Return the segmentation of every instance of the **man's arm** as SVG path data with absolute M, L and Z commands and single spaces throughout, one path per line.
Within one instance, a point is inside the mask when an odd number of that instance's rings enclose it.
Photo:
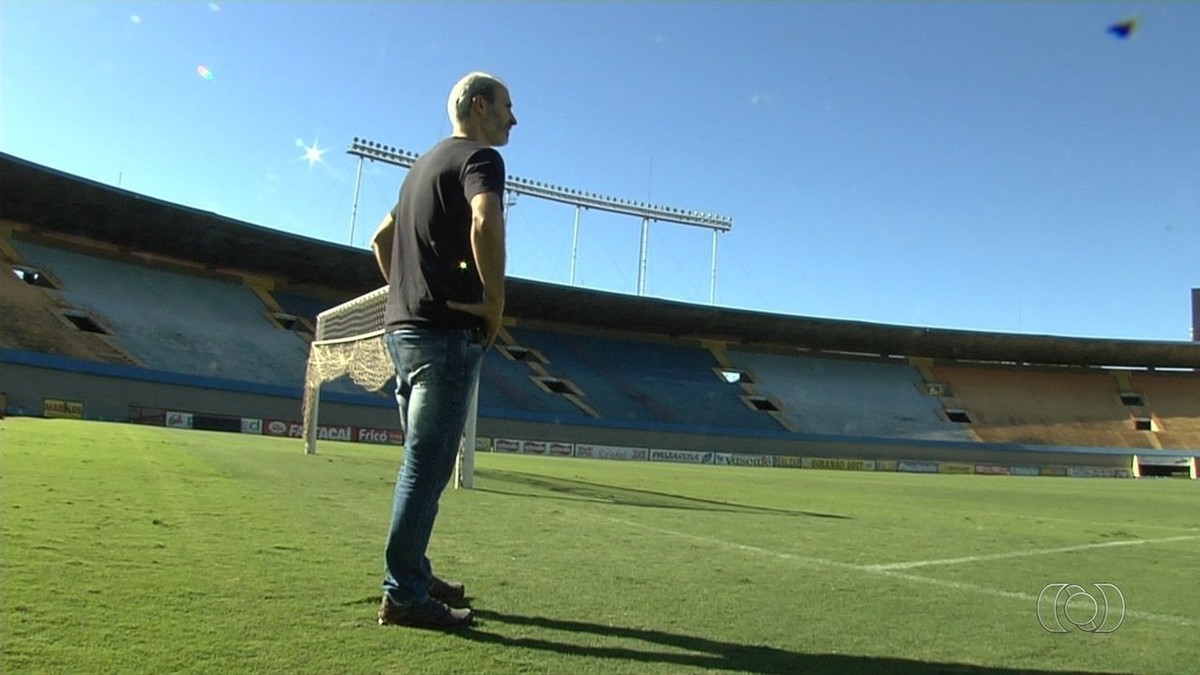
M 476 265 L 483 287 L 483 303 L 467 304 L 448 301 L 448 307 L 474 314 L 483 318 L 485 323 L 485 348 L 490 347 L 498 334 L 505 305 L 505 290 L 504 285 L 506 260 L 505 221 L 500 194 L 489 191 L 478 194 L 471 200 L 472 216 L 470 239 Z
M 385 282 L 390 282 L 390 270 L 393 250 L 394 234 L 394 220 L 390 211 L 382 220 L 372 237 L 371 245 L 376 260 Z

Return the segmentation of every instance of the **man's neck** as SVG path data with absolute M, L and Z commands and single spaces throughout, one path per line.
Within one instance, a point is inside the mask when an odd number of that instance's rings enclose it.
M 470 140 L 485 145 L 489 144 L 482 140 L 477 130 L 470 128 L 459 127 L 455 129 L 452 134 L 452 138 L 460 138 Z

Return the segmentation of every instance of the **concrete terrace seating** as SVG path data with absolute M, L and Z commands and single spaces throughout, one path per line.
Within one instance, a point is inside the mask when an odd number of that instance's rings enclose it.
M 65 285 L 61 296 L 74 307 L 92 312 L 113 331 L 113 338 L 147 368 L 264 383 L 297 386 L 302 385 L 308 349 L 307 341 L 293 332 L 279 328 L 266 317 L 266 308 L 252 290 L 235 283 L 197 277 L 14 240 L 13 245 L 28 263 L 51 270 Z
M 504 417 L 522 416 L 541 421 L 551 421 L 563 423 L 574 421 L 584 421 L 592 419 L 579 408 L 561 395 L 545 391 L 536 385 L 530 377 L 534 373 L 526 364 L 510 360 L 497 349 L 492 349 L 484 355 L 481 371 L 479 406 L 481 413 L 487 416 Z
M 575 383 L 583 393 L 582 400 L 597 412 L 601 420 L 616 427 L 625 424 L 676 425 L 697 433 L 717 433 L 760 432 L 774 435 L 787 432 L 773 419 L 764 413 L 752 410 L 739 398 L 740 388 L 722 380 L 713 370 L 717 364 L 713 356 L 700 346 L 638 338 L 631 336 L 611 337 L 521 326 L 509 330 L 521 346 L 538 350 L 550 361 L 545 367 L 550 375 Z
M 922 389 L 923 380 L 918 369 L 908 364 L 839 357 L 755 352 L 730 348 L 727 353 L 733 365 L 749 373 L 759 393 L 778 401 L 784 414 L 800 433 L 900 438 L 919 440 L 972 440 L 970 434 L 960 426 L 945 419 L 939 412 L 941 405 L 937 398 L 925 395 Z
M 341 303 L 328 301 L 284 291 L 271 291 L 271 295 L 285 312 L 300 317 L 307 318 L 315 327 L 317 314 Z
M 1138 372 L 1130 374 L 1131 388 L 1142 395 L 1147 408 L 1161 426 L 1156 435 L 1163 449 L 1182 449 L 1200 451 L 1200 372 Z
M 32 286 L 17 277 L 8 264 L 0 263 L 0 295 L 3 299 L 4 318 L 0 322 L 0 347 L 115 364 L 134 365 L 127 355 L 97 334 L 80 331 L 63 319 L 52 291 Z
M 1150 433 L 1135 430 L 1132 413 L 1120 400 L 1120 388 L 1113 375 L 1103 370 L 952 364 L 937 364 L 932 368 L 939 382 L 948 385 L 954 397 L 955 404 L 971 417 L 971 427 L 984 442 L 1009 442 L 1045 445 L 1107 447 L 1152 448 L 1155 441 Z

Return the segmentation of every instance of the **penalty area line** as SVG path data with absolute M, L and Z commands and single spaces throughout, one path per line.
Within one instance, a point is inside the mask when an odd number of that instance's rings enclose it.
M 877 565 L 858 565 L 824 558 L 787 553 L 750 545 L 648 525 L 614 517 L 586 514 L 589 518 L 609 521 L 633 528 L 701 543 L 721 548 L 773 558 L 796 564 L 838 569 L 961 591 L 1037 603 L 1038 596 L 1023 592 L 1009 591 L 970 583 L 920 576 Z M 1127 609 L 1124 616 L 1184 627 L 1200 627 L 1200 619 Z M 1107 542 L 1107 544 L 1159 543 L 1169 541 L 1188 540 L 1200 538 L 1200 536 L 1186 536 L 1157 540 L 1138 540 L 1134 542 Z M 1055 552 L 1043 549 L 1042 553 Z M 1071 551 L 1080 547 L 1069 547 Z M 1088 548 L 1097 548 L 1093 544 Z
M 867 565 L 862 567 L 870 571 L 887 571 L 911 569 L 921 567 L 970 563 L 1063 553 L 1095 549 L 1164 543 L 1200 539 L 1200 535 L 1183 535 L 1156 539 L 1121 540 L 1045 549 L 1037 549 L 951 558 Z
M 1034 604 L 1038 601 L 1038 597 L 1027 593 L 1008 591 L 975 584 L 920 576 L 906 573 L 887 570 L 877 570 L 866 567 L 860 567 L 865 572 L 900 579 L 916 583 L 920 583 L 958 590 L 1007 598 L 1020 599 Z M 1124 616 L 1185 627 L 1200 627 L 1200 620 L 1181 616 L 1161 614 L 1137 610 L 1125 609 Z
M 1144 523 L 1135 524 L 1127 523 L 1088 521 L 1061 517 L 1026 514 L 1012 514 L 996 512 L 979 512 L 979 515 L 992 516 L 1001 516 L 1005 518 L 1015 518 L 1033 520 L 1037 522 L 1050 521 L 1070 523 L 1075 525 L 1111 528 L 1112 527 L 1130 527 L 1136 529 L 1156 529 L 1171 530 L 1183 532 L 1200 533 L 1200 526 L 1167 525 Z

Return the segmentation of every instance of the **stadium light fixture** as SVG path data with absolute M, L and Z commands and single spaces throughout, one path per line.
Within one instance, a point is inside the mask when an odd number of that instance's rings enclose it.
M 670 222 L 686 225 L 697 226 L 716 231 L 731 231 L 732 219 L 726 216 L 651 204 L 622 198 L 612 197 L 522 178 L 509 175 L 509 188 L 515 192 L 581 207 L 601 210 L 648 219 L 653 222 Z M 388 146 L 356 136 L 347 152 L 374 161 L 380 161 L 409 169 L 419 155 L 413 152 Z
M 657 222 L 667 222 L 704 228 L 712 231 L 712 272 L 710 290 L 710 304 L 715 303 L 717 252 L 717 234 L 732 231 L 732 218 L 708 212 L 701 212 L 622 198 L 613 197 L 508 175 L 506 189 L 514 195 L 522 194 L 567 204 L 576 207 L 576 241 L 578 237 L 578 214 L 581 209 L 593 209 L 640 218 L 644 222 L 639 265 L 639 295 L 644 288 L 649 224 Z M 359 164 L 351 220 L 351 246 L 353 237 L 361 179 L 362 159 L 380 161 L 409 169 L 420 156 L 416 153 L 355 137 L 346 153 L 359 156 Z

